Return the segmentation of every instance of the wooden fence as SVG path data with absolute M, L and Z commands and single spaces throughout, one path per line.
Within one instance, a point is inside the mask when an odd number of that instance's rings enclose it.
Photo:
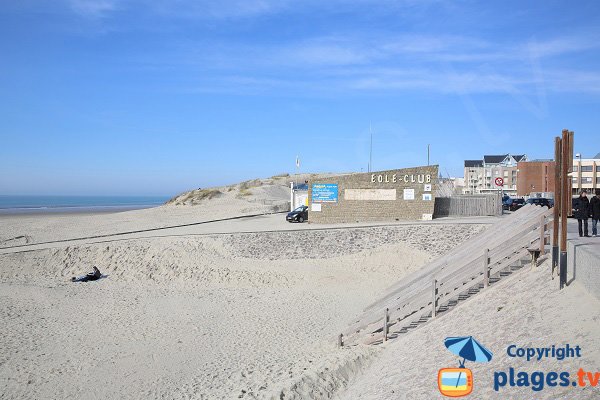
M 404 278 L 391 287 L 379 300 L 368 307 L 362 313 L 343 334 L 345 345 L 362 342 L 371 343 L 387 340 L 389 332 L 401 333 L 422 319 L 435 318 L 442 306 L 445 310 L 462 295 L 476 287 L 477 291 L 490 285 L 490 277 L 497 276 L 529 256 L 533 246 L 543 254 L 547 236 L 547 232 L 552 214 L 546 207 L 528 205 L 493 225 L 480 235 L 470 240 L 449 253 Z
M 435 197 L 434 217 L 459 216 L 497 216 L 502 215 L 502 203 L 501 196 L 498 192 L 497 194 L 481 195 L 464 195 L 448 197 Z

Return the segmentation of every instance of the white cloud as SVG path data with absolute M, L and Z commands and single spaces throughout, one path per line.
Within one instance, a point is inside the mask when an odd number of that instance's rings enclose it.
M 118 9 L 129 9 L 141 13 L 147 12 L 163 16 L 187 19 L 210 20 L 248 18 L 277 13 L 291 13 L 310 10 L 316 13 L 325 12 L 338 12 L 342 9 L 349 10 L 367 9 L 371 12 L 399 12 L 405 10 L 426 9 L 432 5 L 440 3 L 440 0 L 382 0 L 375 2 L 370 0 L 272 0 L 123 0 L 62 0 L 67 2 L 72 10 L 81 15 L 89 17 L 104 17 Z
M 117 9 L 117 0 L 68 0 L 70 6 L 72 10 L 81 15 L 88 17 L 101 17 Z
M 249 38 L 224 38 L 219 41 L 187 41 L 170 45 L 168 50 L 140 55 L 139 66 L 164 69 L 192 80 L 202 73 L 202 89 L 232 91 L 294 89 L 318 92 L 323 86 L 340 91 L 398 91 L 419 90 L 443 93 L 504 93 L 517 97 L 526 94 L 540 97 L 542 105 L 547 92 L 573 92 L 596 93 L 600 91 L 599 74 L 590 66 L 585 68 L 565 62 L 565 55 L 575 56 L 599 49 L 600 41 L 595 31 L 539 39 L 533 38 L 517 41 L 501 36 L 493 41 L 485 36 L 438 34 L 398 34 L 391 31 L 334 29 L 322 36 L 309 37 L 309 29 L 292 40 L 283 39 L 276 43 Z M 253 17 L 313 8 L 322 10 L 344 5 L 357 7 L 368 6 L 363 0 L 349 1 L 333 0 L 327 5 L 311 0 L 300 2 L 289 0 L 233 0 L 218 2 L 206 0 L 67 0 L 74 11 L 82 15 L 104 17 L 117 10 L 141 9 L 164 17 L 218 19 Z M 531 106 L 543 113 L 545 106 Z M 572 68 L 565 72 L 560 69 L 570 64 Z M 412 2 L 402 2 L 405 7 L 412 7 Z
M 532 53 L 533 55 L 541 58 L 557 56 L 565 54 L 572 53 L 594 49 L 600 47 L 600 37 L 593 35 L 587 36 L 571 37 L 562 37 L 544 41 L 540 41 L 533 39 L 523 46 L 521 50 L 524 53 Z
M 280 1 L 272 0 L 228 0 L 224 1 L 202 0 L 176 0 L 162 1 L 142 0 L 147 8 L 157 13 L 168 16 L 174 16 L 182 18 L 215 19 L 241 18 L 246 17 L 253 17 L 275 12 L 282 9 L 289 1 L 284 0 Z

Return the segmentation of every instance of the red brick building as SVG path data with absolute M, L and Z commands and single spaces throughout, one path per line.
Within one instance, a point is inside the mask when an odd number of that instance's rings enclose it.
M 519 162 L 517 166 L 518 175 L 517 182 L 517 196 L 526 196 L 536 192 L 555 192 L 555 162 L 550 160 L 535 161 Z

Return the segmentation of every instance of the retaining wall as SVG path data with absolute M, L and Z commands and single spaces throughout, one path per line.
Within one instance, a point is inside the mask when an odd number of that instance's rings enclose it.
M 600 300 L 600 237 L 594 237 L 592 238 L 587 238 L 571 240 L 567 242 L 567 262 L 569 274 L 591 294 Z

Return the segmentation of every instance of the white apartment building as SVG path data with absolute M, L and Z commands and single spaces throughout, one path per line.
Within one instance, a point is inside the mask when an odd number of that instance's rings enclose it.
M 471 194 L 490 193 L 502 189 L 507 195 L 516 196 L 517 192 L 517 184 L 518 174 L 517 163 L 523 161 L 527 161 L 527 155 L 516 155 L 506 154 L 504 155 L 484 155 L 483 160 L 465 160 L 464 165 L 464 177 L 465 181 L 464 194 Z M 501 187 L 496 185 L 496 178 L 502 178 L 503 184 Z
M 594 193 L 596 189 L 600 188 L 600 152 L 593 158 L 584 159 L 580 157 L 576 157 L 573 161 L 572 184 L 572 194 L 575 195 L 580 193 L 584 188 L 589 193 Z

